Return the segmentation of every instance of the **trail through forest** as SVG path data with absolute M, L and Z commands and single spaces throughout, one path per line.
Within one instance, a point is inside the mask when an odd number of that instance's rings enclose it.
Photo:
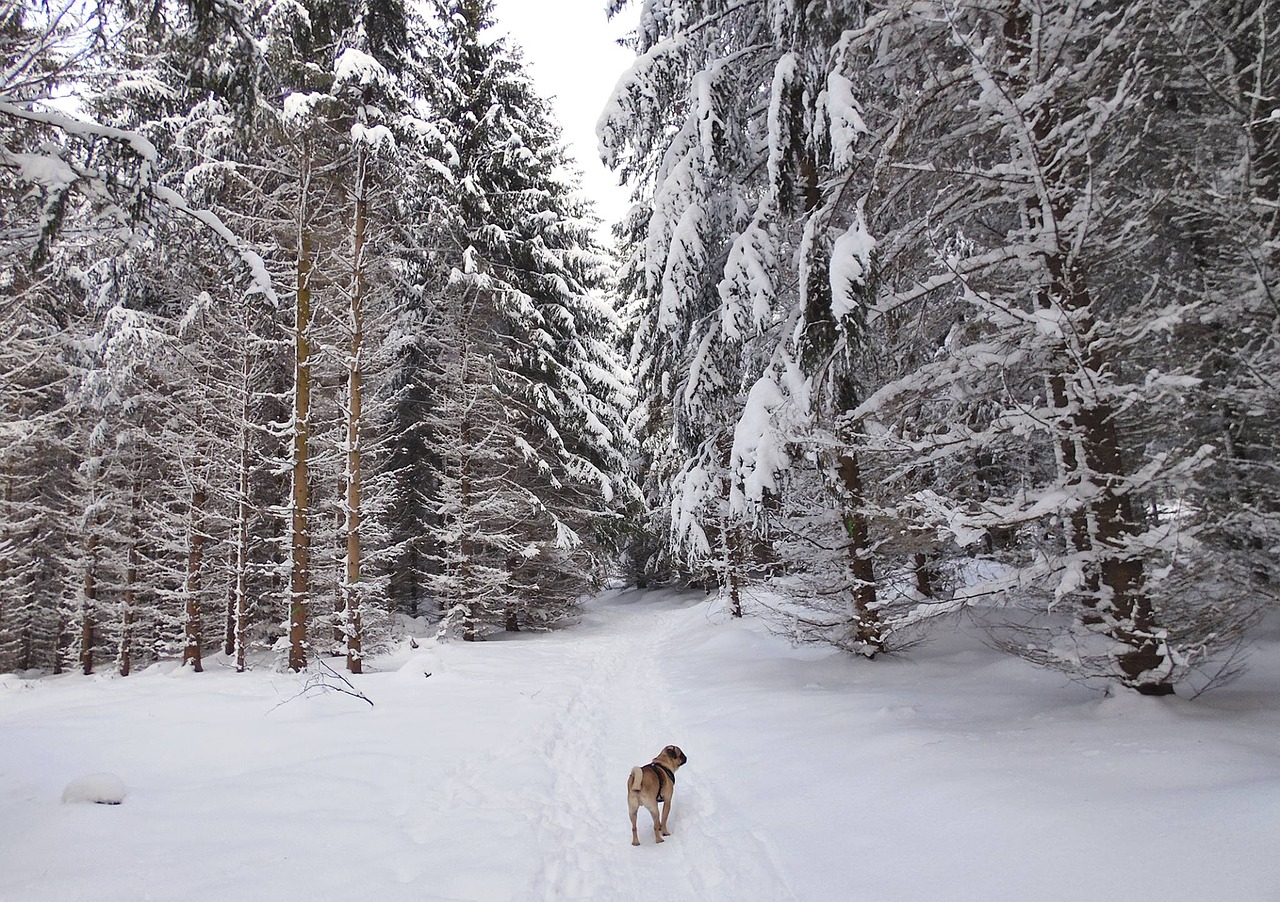
M 1274 900 L 1280 890 L 1280 867 L 1271 851 L 1280 835 L 1280 659 L 1274 644 L 1260 645 L 1245 680 L 1198 700 L 1108 697 L 988 649 L 971 623 L 902 657 L 866 663 L 822 647 L 795 647 L 756 620 L 732 621 L 702 595 L 624 590 L 589 601 L 578 624 L 549 635 L 405 648 L 352 681 L 375 705 L 334 690 L 303 690 L 307 677 L 260 668 L 244 675 L 216 663 L 203 675 L 162 664 L 130 677 L 0 678 L 0 900 L 350 899 L 491 902 L 709 900 L 744 902 L 983 900 Z M 627 773 L 671 742 L 682 746 L 690 760 L 678 773 L 668 841 L 656 846 L 641 810 L 641 847 L 631 847 L 625 795 Z M 118 775 L 128 790 L 120 806 L 60 802 L 63 786 L 101 771 Z

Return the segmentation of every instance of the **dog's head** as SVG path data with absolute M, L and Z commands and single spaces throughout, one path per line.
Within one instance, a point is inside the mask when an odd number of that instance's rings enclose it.
M 667 745 L 659 755 L 659 758 L 667 758 L 673 765 L 673 770 L 687 763 L 687 757 L 679 747 L 674 745 Z

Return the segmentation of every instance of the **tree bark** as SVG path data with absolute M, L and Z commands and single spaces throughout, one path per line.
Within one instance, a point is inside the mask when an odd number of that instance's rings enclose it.
M 1092 394 L 1088 388 L 1105 369 L 1108 361 L 1097 337 L 1097 321 L 1093 300 L 1079 256 L 1062 243 L 1071 241 L 1059 228 L 1069 221 L 1089 179 L 1078 152 L 1061 146 L 1060 126 L 1071 113 L 1059 104 L 1046 104 L 1034 112 L 1030 127 L 1043 182 L 1052 188 L 1047 201 L 1032 199 L 1032 216 L 1055 241 L 1043 254 L 1046 277 L 1036 300 L 1041 309 L 1059 309 L 1069 323 L 1048 379 L 1049 396 L 1057 415 L 1058 462 L 1066 485 L 1084 487 L 1088 481 L 1098 487 L 1092 500 L 1073 511 L 1068 520 L 1069 540 L 1076 551 L 1090 553 L 1094 562 L 1086 577 L 1079 621 L 1117 641 L 1126 650 L 1114 653 L 1124 684 L 1144 694 L 1165 695 L 1174 691 L 1165 671 L 1166 653 L 1156 627 L 1154 611 L 1144 588 L 1144 567 L 1141 558 L 1122 552 L 1126 536 L 1136 533 L 1139 526 L 1123 484 L 1127 473 L 1122 460 L 1114 405 Z M 1032 20 L 1038 13 L 1023 0 L 1012 0 L 1003 29 L 1023 92 L 1031 90 L 1024 73 L 1030 71 Z
M 922 597 L 927 598 L 934 597 L 935 588 L 933 583 L 934 577 L 933 568 L 929 561 L 928 556 L 923 552 L 915 552 L 913 557 L 914 573 L 917 593 Z
M 367 226 L 367 155 L 362 149 L 357 156 L 356 189 L 353 234 L 353 268 L 349 304 L 351 338 L 348 365 L 348 405 L 346 413 L 346 477 L 345 522 L 346 542 L 343 627 L 347 645 L 347 667 L 350 673 L 362 673 L 362 615 L 359 583 L 361 578 L 361 490 L 362 468 L 361 426 L 362 408 L 363 297 L 365 290 L 364 258 Z
M 459 465 L 459 507 L 458 514 L 459 539 L 458 596 L 466 606 L 463 624 L 463 641 L 472 642 L 478 639 L 473 605 L 478 600 L 473 593 L 470 570 L 474 553 L 474 539 L 468 519 L 470 513 L 472 488 L 472 466 L 471 453 L 473 434 L 470 408 L 462 411 L 459 423 L 460 456 Z M 470 327 L 471 321 L 470 313 L 474 306 L 474 300 L 469 308 L 464 301 L 460 323 L 459 357 L 461 364 L 459 391 L 465 392 L 471 389 Z
M 90 521 L 86 547 L 87 562 L 84 576 L 83 595 L 80 616 L 79 662 L 84 675 L 92 675 L 94 665 L 95 622 L 97 591 L 96 579 L 98 539 Z
M 187 571 L 184 590 L 185 598 L 185 642 L 182 666 L 191 666 L 195 672 L 202 672 L 202 642 L 203 638 L 202 615 L 199 594 L 204 541 L 202 515 L 207 496 L 202 487 L 193 491 L 190 509 L 190 531 Z
M 727 517 L 721 520 L 722 555 L 724 563 L 724 586 L 728 591 L 731 615 L 735 618 L 742 618 L 741 593 L 740 589 L 741 577 L 739 570 L 742 564 L 742 540 L 740 526 L 730 523 Z
M 309 524 L 310 350 L 308 331 L 312 316 L 312 285 L 313 251 L 306 197 L 309 189 L 309 161 L 304 161 L 301 185 L 302 203 L 299 219 L 294 347 L 295 351 L 291 511 L 291 559 L 288 627 L 289 647 L 288 667 L 294 671 L 302 671 L 307 665 L 307 641 L 309 594 L 310 541 Z
M 245 344 L 242 363 L 240 443 L 239 451 L 234 584 L 229 598 L 225 649 L 228 656 L 235 655 L 235 671 L 243 673 L 246 667 L 248 612 L 247 592 L 248 588 L 250 497 L 250 379 L 253 359 L 250 347 L 250 319 L 249 306 L 246 301 Z
M 126 560 L 125 584 L 122 605 L 121 628 L 118 657 L 119 663 L 118 670 L 121 677 L 130 675 L 132 669 L 133 645 L 133 631 L 135 619 L 140 536 L 141 479 L 136 477 L 131 492 L 131 505 L 129 543 Z
M 872 657 L 884 648 L 883 626 L 876 608 L 877 592 L 870 539 L 870 528 L 864 511 L 865 493 L 857 456 L 849 450 L 838 457 L 836 470 L 842 490 L 843 519 L 847 540 L 846 546 L 847 562 L 853 581 L 853 638 L 867 657 Z
M 1264 223 L 1268 239 L 1273 242 L 1280 238 L 1280 103 L 1280 14 L 1271 2 L 1259 0 L 1252 3 L 1232 3 L 1233 9 L 1226 17 L 1229 24 L 1229 48 L 1234 59 L 1236 84 L 1240 104 L 1245 113 L 1245 131 L 1248 147 L 1250 184 L 1262 208 L 1270 211 Z

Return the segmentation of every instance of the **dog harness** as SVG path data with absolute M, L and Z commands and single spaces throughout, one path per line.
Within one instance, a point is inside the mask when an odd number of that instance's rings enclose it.
M 673 790 L 675 782 L 674 772 L 665 766 L 656 762 L 644 766 L 653 769 L 659 780 L 659 789 L 656 798 L 656 802 L 665 802 L 665 796 L 668 790 L 665 789 L 666 785 L 663 779 L 664 774 L 670 785 Z

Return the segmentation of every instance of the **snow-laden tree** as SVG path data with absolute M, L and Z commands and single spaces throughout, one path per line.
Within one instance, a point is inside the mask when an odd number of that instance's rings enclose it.
M 66 329 L 72 315 L 65 282 L 51 277 L 29 279 L 22 261 L 5 260 L 4 300 L 0 302 L 0 549 L 0 669 L 61 669 L 60 641 L 65 625 L 64 589 L 75 582 L 78 508 L 73 490 L 78 459 L 75 437 L 79 431 L 67 408 L 67 395 L 75 389 L 77 354 Z
M 935 357 L 881 387 L 849 413 L 881 454 L 909 454 L 896 474 L 911 479 L 922 462 L 930 465 L 934 484 L 910 492 L 920 517 L 963 548 L 991 542 L 993 533 L 1012 531 L 1016 538 L 1000 583 L 984 581 L 966 591 L 1012 590 L 1018 600 L 1041 597 L 1049 609 L 1068 612 L 1074 625 L 1023 648 L 1032 657 L 1085 674 L 1111 676 L 1143 693 L 1164 694 L 1212 647 L 1235 634 L 1241 614 L 1227 598 L 1205 607 L 1203 589 L 1188 591 L 1185 567 L 1196 568 L 1198 523 L 1178 508 L 1212 451 L 1176 429 L 1182 397 L 1197 385 L 1186 362 L 1167 343 L 1158 355 L 1150 351 L 1185 314 L 1185 298 L 1150 265 L 1152 197 L 1134 189 L 1159 145 L 1149 140 L 1153 69 L 1137 58 L 1157 25 L 1154 9 L 1138 3 L 1086 13 L 1071 3 L 1031 7 L 1013 3 L 996 10 L 948 10 L 935 64 L 940 80 L 930 93 L 969 115 L 969 124 L 905 165 L 949 170 L 933 189 L 928 226 L 942 226 L 950 244 L 931 269 L 913 273 L 910 288 L 885 292 L 869 310 L 873 333 L 884 315 L 923 310 L 936 291 L 956 292 L 962 316 Z M 977 454 L 1017 460 L 1031 458 L 1017 481 L 990 486 L 978 497 L 970 463 Z M 885 47 L 867 45 L 863 59 L 882 58 Z M 929 16 L 915 30 L 937 27 Z
M 40 356 L 48 362 L 64 357 L 66 374 L 31 390 L 58 401 L 63 445 L 76 464 L 62 471 L 50 454 L 47 475 L 60 481 L 66 511 L 60 530 L 49 535 L 50 559 L 41 591 L 59 594 L 64 604 L 48 608 L 65 625 L 69 610 L 82 611 L 77 637 L 64 627 L 40 655 L 57 654 L 64 642 L 78 641 L 86 667 L 101 639 L 111 638 L 122 670 L 128 670 L 133 660 L 173 646 L 173 627 L 179 622 L 171 552 L 196 491 L 174 485 L 172 465 L 186 444 L 171 442 L 161 423 L 166 414 L 164 399 L 182 390 L 170 358 L 177 314 L 191 293 L 172 290 L 183 267 L 176 257 L 164 257 L 165 241 L 178 248 L 190 238 L 179 222 L 188 219 L 216 238 L 215 257 L 229 250 L 264 285 L 259 258 L 210 213 L 193 207 L 165 179 L 166 125 L 182 115 L 187 86 L 212 73 L 212 58 L 245 52 L 239 11 L 215 3 L 194 12 L 183 5 L 156 4 L 144 17 L 127 4 L 11 4 L 5 7 L 3 85 L 0 89 L 0 123 L 5 129 L 4 179 L 16 202 L 6 208 L 4 236 L 6 272 L 23 306 L 57 284 L 62 295 Z M 59 571 L 56 535 L 80 553 Z M 222 82 L 228 87 L 253 67 L 242 67 Z M 30 361 L 9 372 L 32 376 Z
M 843 76 L 829 71 L 827 56 L 843 28 L 856 23 L 856 4 L 802 12 L 782 3 L 645 3 L 635 41 L 638 58 L 600 121 L 600 136 L 606 160 L 638 180 L 639 211 L 631 220 L 629 286 L 636 300 L 633 353 L 641 400 L 636 416 L 650 501 L 668 545 L 698 563 L 713 562 L 731 596 L 749 561 L 761 558 L 759 537 L 770 531 L 778 541 L 807 521 L 800 540 L 839 574 L 826 590 L 848 594 L 852 640 L 872 652 L 881 645 L 859 460 L 812 413 L 847 400 L 845 335 L 832 322 L 827 268 L 837 216 L 819 209 L 830 157 L 847 167 L 853 146 L 866 130 Z M 841 246 L 850 262 L 839 271 L 856 291 L 868 280 L 871 240 L 851 230 Z M 829 517 L 792 516 L 777 507 L 791 490 L 808 501 L 828 495 Z
M 1191 372 L 1201 383 L 1189 400 L 1185 427 L 1217 450 L 1207 472 L 1188 497 L 1188 510 L 1204 508 L 1202 540 L 1213 548 L 1214 556 L 1203 559 L 1224 591 L 1244 594 L 1261 590 L 1274 596 L 1276 575 L 1270 552 L 1280 538 L 1280 490 L 1276 462 L 1280 349 L 1277 345 L 1276 285 L 1280 283 L 1280 55 L 1280 17 L 1264 2 L 1185 3 L 1174 17 L 1158 22 L 1161 40 L 1150 48 L 1163 67 L 1156 99 L 1167 115 L 1161 119 L 1159 137 L 1170 149 L 1148 179 L 1162 190 L 1165 202 L 1160 208 L 1166 278 L 1180 282 L 1193 310 L 1178 325 L 1174 338 L 1194 363 Z
M 398 146 L 394 128 L 406 102 L 395 75 L 378 57 L 397 67 L 404 46 L 405 10 L 396 4 L 321 3 L 264 9 L 262 46 L 276 103 L 260 107 L 252 142 L 242 151 L 249 176 L 238 188 L 236 161 L 228 161 L 218 176 L 237 200 L 228 214 L 240 229 L 257 233 L 270 252 L 280 296 L 291 299 L 291 332 L 288 525 L 289 597 L 285 619 L 290 668 L 302 669 L 327 626 L 343 647 L 351 670 L 359 671 L 364 642 L 364 601 L 376 595 L 377 579 L 364 565 L 377 525 L 367 517 L 365 377 L 372 351 L 366 347 L 366 307 L 377 290 L 377 222 L 373 201 L 390 196 L 397 178 L 385 163 Z M 323 390 L 338 378 L 346 389 L 341 399 Z M 254 158 L 272 158 L 270 166 L 253 167 Z M 376 43 L 363 27 L 376 22 Z M 387 183 L 379 196 L 372 186 Z M 333 589 L 334 604 L 323 601 Z
M 469 453 L 443 454 L 437 554 L 447 560 L 468 556 L 459 522 L 491 523 L 490 544 L 514 551 L 490 566 L 503 571 L 514 596 L 494 603 L 484 616 L 513 628 L 549 624 L 603 575 L 621 507 L 630 492 L 624 472 L 626 387 L 615 349 L 617 324 L 604 295 L 607 261 L 595 244 L 546 103 L 536 95 L 516 53 L 487 33 L 493 22 L 490 2 L 437 2 L 436 75 L 429 99 L 452 154 L 440 175 L 451 268 L 464 275 L 445 290 L 456 295 L 441 305 L 435 335 L 456 337 L 442 353 L 458 365 L 445 369 L 436 403 L 456 406 L 449 372 L 487 379 L 485 417 L 460 430 L 450 426 L 461 450 L 482 435 L 493 477 L 492 490 L 506 496 L 482 500 L 524 512 L 505 523 L 468 512 L 465 505 L 479 503 L 475 493 L 460 490 Z
M 1205 274 L 1267 288 L 1267 205 L 1270 109 L 1267 17 L 1256 4 L 1192 5 L 1172 20 L 1152 4 L 892 3 L 679 2 L 641 3 L 636 61 L 600 122 L 604 155 L 638 182 L 628 286 L 639 304 L 636 357 L 652 497 L 690 535 L 719 495 L 793 560 L 807 538 L 810 561 L 839 547 L 815 538 L 813 470 L 838 500 L 834 521 L 845 533 L 848 642 L 873 653 L 891 631 L 987 595 L 1040 609 L 1053 624 L 1043 635 L 1012 643 L 1041 662 L 1161 695 L 1234 640 L 1250 616 L 1257 578 L 1228 578 L 1221 545 L 1227 524 L 1266 524 L 1265 503 L 1227 514 L 1221 493 L 1224 448 L 1187 414 L 1197 404 L 1228 411 L 1227 382 L 1263 386 L 1275 353 L 1257 318 L 1223 309 L 1206 319 Z M 692 391 L 707 353 L 692 341 L 718 319 L 729 340 L 746 339 L 722 430 L 734 436 L 723 463 L 710 453 Z M 1213 228 L 1180 233 L 1171 199 L 1208 208 L 1216 177 L 1237 163 L 1241 198 L 1252 192 L 1251 252 L 1214 253 L 1210 236 L 1230 233 L 1222 209 L 1239 219 L 1248 202 L 1218 207 Z M 1173 339 L 1206 332 L 1247 352 L 1209 381 Z M 1184 117 L 1168 89 L 1189 71 L 1215 79 L 1216 98 L 1192 100 L 1197 139 L 1173 138 Z M 1171 278 L 1170 261 L 1213 258 L 1194 278 Z M 708 228 L 724 209 L 741 209 L 730 227 Z M 1231 428 L 1243 435 L 1254 415 L 1236 415 Z M 906 611 L 886 608 L 891 593 L 908 602 Z M 1210 115 L 1235 130 L 1214 134 Z

